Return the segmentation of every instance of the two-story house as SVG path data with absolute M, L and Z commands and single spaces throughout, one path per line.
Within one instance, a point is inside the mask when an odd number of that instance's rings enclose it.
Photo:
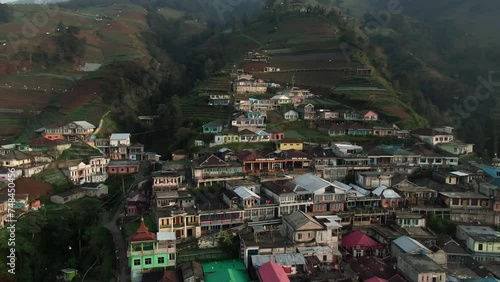
M 412 131 L 412 135 L 428 144 L 435 146 L 435 145 L 443 143 L 448 143 L 454 141 L 454 137 L 452 133 L 445 132 L 443 131 L 439 131 L 432 129 L 417 129 L 419 130 Z
M 306 120 L 312 120 L 316 118 L 316 114 L 315 109 L 313 104 L 299 104 L 296 109 L 299 114 L 300 118 Z
M 456 232 L 456 238 L 463 241 L 466 247 L 471 254 L 474 259 L 480 261 L 492 261 L 496 262 L 500 261 L 500 232 L 494 230 L 488 226 L 476 226 L 458 225 Z
M 69 180 L 76 184 L 104 182 L 108 176 L 107 170 L 110 162 L 109 158 L 101 157 L 92 157 L 88 161 L 88 163 L 81 162 L 77 165 L 73 166 L 69 166 L 63 169 L 63 173 L 69 178 Z
M 295 185 L 292 183 L 288 183 L 288 181 L 266 181 L 262 182 L 261 193 L 267 196 L 272 198 L 279 206 L 277 217 L 284 215 L 289 214 L 297 210 L 307 211 L 314 201 L 305 196 L 295 193 L 292 189 Z
M 276 95 L 270 98 L 272 106 L 273 104 L 275 108 L 279 108 L 282 105 L 288 104 L 292 103 L 291 99 L 288 96 L 284 95 Z
M 326 212 L 336 212 L 343 211 L 346 198 L 346 192 L 338 188 L 332 183 L 310 173 L 307 173 L 294 178 L 293 182 L 298 185 L 294 188 L 294 192 L 305 197 L 314 199 L 314 204 L 307 212 L 319 213 Z
M 50 140 L 65 139 L 70 142 L 85 141 L 91 136 L 94 131 L 96 127 L 93 125 L 86 121 L 74 121 L 66 125 L 61 126 L 42 128 L 42 135 L 46 138 Z
M 153 182 L 152 188 L 154 193 L 155 192 L 173 190 L 177 190 L 181 188 L 185 187 L 185 173 L 181 171 L 171 170 L 168 171 L 164 171 L 156 172 L 152 174 Z
M 356 175 L 356 183 L 361 186 L 368 189 L 373 189 L 383 185 L 390 187 L 391 185 L 392 174 L 385 173 L 376 171 L 366 171 L 364 172 L 357 172 Z
M 329 230 L 314 218 L 303 211 L 297 210 L 292 213 L 283 216 L 283 224 L 282 226 L 283 232 L 290 240 L 294 242 L 296 246 L 313 246 L 320 245 L 333 247 L 333 249 L 338 249 L 338 235 Z
M 238 159 L 241 164 L 243 164 L 243 172 L 248 175 L 259 175 L 273 173 L 283 173 L 286 171 L 303 172 L 308 171 L 312 161 L 306 153 L 292 149 L 285 151 L 259 152 L 243 151 L 238 154 Z
M 231 161 L 225 161 L 212 154 L 207 156 L 193 162 L 191 167 L 193 179 L 196 183 L 198 187 L 201 185 L 211 185 L 218 182 L 223 181 L 234 179 L 244 179 L 243 170 L 243 166 L 239 163 Z
M 452 209 L 491 209 L 491 201 L 490 197 L 480 194 L 472 192 L 439 192 L 438 199 L 448 207 Z
M 208 105 L 215 106 L 228 106 L 230 102 L 230 95 L 222 94 L 214 94 L 209 96 L 209 100 Z
M 317 115 L 319 120 L 335 120 L 339 119 L 339 112 L 328 110 L 330 109 L 318 109 L 316 112 Z
M 175 242 L 176 238 L 174 233 L 170 232 L 160 232 L 156 233 L 150 232 L 144 223 L 144 219 L 141 219 L 141 224 L 137 231 L 130 239 L 130 240 L 127 252 L 128 263 L 132 275 L 136 275 L 148 272 L 154 270 L 162 270 L 167 267 L 171 267 L 176 265 L 176 249 Z
M 231 125 L 233 126 L 241 129 L 246 128 L 251 128 L 262 129 L 266 127 L 265 123 L 265 119 L 260 112 L 247 112 L 236 117 L 231 121 Z

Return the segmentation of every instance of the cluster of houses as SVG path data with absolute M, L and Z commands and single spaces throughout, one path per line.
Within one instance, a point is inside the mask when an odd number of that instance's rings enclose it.
M 0 149 L 0 181 L 6 183 L 10 179 L 17 180 L 30 178 L 42 172 L 50 167 L 60 170 L 76 188 L 59 194 L 52 195 L 50 199 L 53 203 L 63 204 L 86 196 L 99 197 L 108 193 L 108 187 L 102 183 L 107 180 L 109 175 L 118 174 L 132 174 L 138 172 L 141 161 L 158 161 L 161 156 L 150 152 L 145 152 L 142 144 L 131 142 L 131 134 L 125 133 L 114 133 L 108 138 L 94 138 L 95 126 L 85 121 L 75 121 L 59 127 L 43 128 L 36 130 L 41 135 L 26 144 L 15 144 L 3 145 Z M 83 159 L 58 161 L 58 157 L 65 151 L 71 148 L 77 150 L 82 148 L 86 150 L 95 150 L 95 156 L 84 157 Z M 30 209 L 30 203 L 36 203 L 38 199 L 25 200 L 20 198 L 18 204 Z M 6 216 L 3 211 L 1 216 Z
M 260 281 L 282 281 L 265 279 L 260 270 L 270 268 L 265 272 L 267 277 L 282 277 L 284 282 L 302 278 L 311 281 L 323 281 L 334 276 L 336 280 L 353 279 L 395 281 L 446 281 L 449 263 L 464 263 L 469 260 L 491 262 L 500 261 L 500 233 L 487 226 L 476 224 L 500 224 L 500 187 L 490 185 L 488 176 L 478 171 L 460 169 L 454 164 L 443 162 L 430 178 L 408 180 L 408 175 L 421 166 L 416 163 L 408 164 L 403 162 L 418 162 L 422 156 L 404 157 L 386 155 L 391 161 L 357 170 L 352 183 L 326 179 L 314 168 L 320 159 L 310 158 L 301 148 L 302 144 L 289 141 L 282 149 L 288 156 L 265 155 L 251 151 L 236 152 L 226 149 L 193 160 L 189 174 L 181 168 L 159 171 L 153 175 L 151 205 L 159 233 L 171 234 L 172 241 L 209 236 L 223 230 L 238 230 L 240 257 L 250 276 Z M 449 218 L 459 224 L 454 239 L 437 234 L 428 229 L 426 217 L 428 213 Z M 333 143 L 330 149 L 342 159 L 349 155 L 355 160 L 363 160 L 363 149 L 358 146 Z M 147 196 L 141 200 L 136 196 L 128 202 L 127 212 L 136 217 L 145 212 L 144 206 Z M 188 189 L 189 175 L 193 176 L 191 181 L 199 185 L 211 186 L 213 190 L 200 188 L 195 196 Z M 393 150 L 399 155 L 397 148 L 380 147 L 375 150 Z M 323 166 L 344 166 L 339 163 L 327 163 Z M 401 166 L 402 170 L 388 169 Z

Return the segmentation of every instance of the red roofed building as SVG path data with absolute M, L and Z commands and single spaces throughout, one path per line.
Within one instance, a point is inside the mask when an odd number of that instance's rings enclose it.
M 342 241 L 341 245 L 344 250 L 350 253 L 352 257 L 371 256 L 383 256 L 385 252 L 385 245 L 378 242 L 366 234 L 358 230 L 356 230 L 342 237 Z
M 259 267 L 258 271 L 259 281 L 262 282 L 290 282 L 290 280 L 287 275 L 282 266 L 279 265 L 274 262 L 271 261 L 266 263 Z
M 373 277 L 368 279 L 363 282 L 388 282 L 388 280 L 380 278 L 376 276 Z
M 156 236 L 155 233 L 149 232 L 149 230 L 146 226 L 142 217 L 141 219 L 141 223 L 136 233 L 136 234 L 133 235 L 130 240 L 133 242 L 142 241 L 154 241 L 156 240 Z
M 167 267 L 171 266 L 175 266 L 175 255 L 176 251 L 175 244 L 176 237 L 174 232 L 160 232 L 156 234 L 149 231 L 148 227 L 146 226 L 143 218 L 141 218 L 141 223 L 136 233 L 131 236 L 127 253 L 128 261 L 131 270 L 132 276 L 136 276 L 138 273 L 142 273 L 154 270 L 163 270 Z

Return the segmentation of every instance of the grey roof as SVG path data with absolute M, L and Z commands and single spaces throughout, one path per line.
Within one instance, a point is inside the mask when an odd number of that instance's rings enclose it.
M 412 238 L 407 236 L 401 236 L 393 241 L 393 245 L 394 244 L 400 248 L 406 253 L 410 254 L 414 254 L 421 253 L 419 252 L 424 249 L 425 253 L 431 253 L 431 251 L 426 247 L 419 242 Z
M 374 194 L 374 195 L 382 197 L 386 199 L 398 199 L 402 197 L 398 194 L 392 189 L 391 189 L 384 185 L 381 185 L 371 192 Z
M 86 121 L 74 121 L 73 123 L 83 128 L 88 129 L 94 129 L 95 127 L 94 125 Z
M 297 210 L 292 213 L 288 215 L 284 216 L 284 218 L 295 230 L 299 229 L 303 226 L 311 222 L 315 223 L 320 228 L 323 226 L 319 223 L 313 218 L 307 214 L 299 210 Z
M 93 72 L 98 70 L 101 66 L 101 64 L 97 63 L 86 63 L 78 69 L 81 71 L 88 72 Z
M 412 254 L 400 254 L 399 257 L 406 262 L 412 267 L 419 273 L 425 273 L 438 272 L 445 273 L 445 270 L 431 259 L 428 257 L 424 255 L 416 254 L 418 255 Z
M 490 227 L 488 226 L 467 226 L 461 225 L 456 228 L 462 229 L 461 230 L 474 240 L 476 241 L 483 242 L 500 242 L 500 232 L 496 231 Z
M 130 133 L 114 133 L 112 134 L 111 135 L 110 140 L 116 140 L 129 139 L 130 137 Z
M 252 256 L 252 262 L 254 266 L 259 266 L 266 263 L 270 261 L 277 263 L 277 264 L 282 266 L 301 265 L 305 265 L 306 261 L 303 254 L 297 253 L 286 253 L 284 254 L 262 255 L 256 255 Z

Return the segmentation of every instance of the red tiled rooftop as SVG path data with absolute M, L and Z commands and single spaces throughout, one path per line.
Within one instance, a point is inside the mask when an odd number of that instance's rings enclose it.
M 274 262 L 271 261 L 266 263 L 259 267 L 258 272 L 262 282 L 290 282 L 290 280 L 282 267 Z
M 149 241 L 156 240 L 156 234 L 149 232 L 149 230 L 146 226 L 144 222 L 144 220 L 142 217 L 141 222 L 141 223 L 136 233 L 131 237 L 131 241 Z
M 342 247 L 349 249 L 359 246 L 362 248 L 368 248 L 379 247 L 381 244 L 366 234 L 360 231 L 361 230 L 356 230 L 350 233 L 349 233 L 342 238 Z

